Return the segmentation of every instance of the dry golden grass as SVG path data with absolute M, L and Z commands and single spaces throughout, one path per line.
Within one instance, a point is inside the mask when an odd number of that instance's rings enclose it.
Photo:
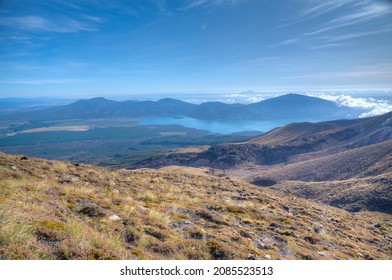
M 135 171 L 110 169 L 55 161 L 51 161 L 0 154 L 0 258 L 7 259 L 266 259 L 392 259 L 392 225 L 391 216 L 368 212 L 354 214 L 338 209 L 321 205 L 226 178 L 216 177 L 197 172 L 190 173 L 180 168 L 162 171 L 144 169 Z M 113 219 L 114 215 L 119 216 L 118 220 Z

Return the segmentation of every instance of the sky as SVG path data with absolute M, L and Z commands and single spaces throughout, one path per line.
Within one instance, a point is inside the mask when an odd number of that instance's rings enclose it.
M 384 91 L 392 90 L 392 0 L 227 0 L 87 0 L 83 1 L 59 0 L 0 0 L 0 97 L 11 96 L 32 97 L 41 96 L 56 97 L 127 96 L 149 94 L 196 94 L 240 93 L 245 91 L 268 92 L 281 91 L 286 92 L 336 90 L 366 91 L 370 89 Z

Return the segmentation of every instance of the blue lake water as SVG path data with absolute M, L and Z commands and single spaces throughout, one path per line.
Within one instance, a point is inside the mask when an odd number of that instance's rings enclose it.
M 315 122 L 320 120 L 310 119 L 292 119 L 270 120 L 237 120 L 217 121 L 203 120 L 186 117 L 179 118 L 153 117 L 148 117 L 140 119 L 139 124 L 144 125 L 181 125 L 185 127 L 198 129 L 201 130 L 206 130 L 213 133 L 228 134 L 245 131 L 253 131 L 266 132 L 274 128 L 285 125 L 289 123 L 296 122 Z

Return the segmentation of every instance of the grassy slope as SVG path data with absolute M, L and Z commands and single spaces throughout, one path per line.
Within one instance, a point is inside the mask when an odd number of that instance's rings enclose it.
M 225 178 L 212 177 L 180 169 L 164 171 L 142 170 L 133 171 L 108 169 L 85 165 L 79 166 L 64 162 L 30 159 L 0 154 L 0 258 L 23 259 L 262 259 L 392 259 L 392 223 L 389 215 L 368 212 L 353 214 L 336 208 L 325 206 Z M 112 222 L 107 218 L 112 215 L 118 215 L 122 220 Z M 380 227 L 374 227 L 373 223 L 380 223 Z

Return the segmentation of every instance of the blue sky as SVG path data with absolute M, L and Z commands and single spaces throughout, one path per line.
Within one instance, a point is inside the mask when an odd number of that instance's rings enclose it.
M 168 95 L 174 93 L 232 93 L 250 90 L 257 91 L 286 91 L 392 89 L 392 0 L 332 0 L 328 1 L 310 0 L 155 0 L 147 1 L 91 0 L 81 1 L 59 0 L 0 0 L 0 96 L 25 96 L 77 97 L 126 95 L 160 93 Z

